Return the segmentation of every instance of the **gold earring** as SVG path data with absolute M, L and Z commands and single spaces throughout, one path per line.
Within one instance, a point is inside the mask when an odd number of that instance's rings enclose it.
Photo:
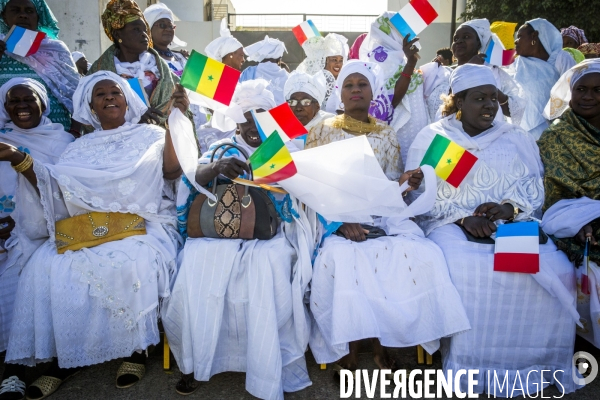
M 535 40 L 532 40 L 531 45 L 534 46 L 535 46 L 536 42 Z
M 233 55 L 228 56 L 231 58 L 233 58 Z
M 462 116 L 462 112 L 460 108 L 456 113 L 456 120 L 459 121 L 460 121 Z
M 122 43 L 122 39 L 118 39 L 118 42 L 121 43 Z

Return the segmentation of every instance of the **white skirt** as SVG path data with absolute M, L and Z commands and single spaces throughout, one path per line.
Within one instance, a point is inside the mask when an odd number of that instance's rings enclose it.
M 542 379 L 554 383 L 554 373 L 567 394 L 577 389 L 571 377 L 573 351 L 575 336 L 575 322 L 571 311 L 529 274 L 493 272 L 494 245 L 469 242 L 459 227 L 453 224 L 448 224 L 434 230 L 429 236 L 444 252 L 452 280 L 460 295 L 473 329 L 442 342 L 443 371 L 463 369 L 479 369 L 480 373 L 474 393 L 494 393 L 494 373 L 501 384 L 507 374 L 509 385 L 504 385 L 504 391 L 496 385 L 495 394 L 502 397 L 509 397 L 518 374 L 525 389 L 532 395 L 541 389 L 541 370 L 547 370 Z M 559 251 L 550 239 L 546 245 L 540 245 L 540 266 L 548 285 L 567 288 L 575 305 L 575 276 L 573 267 L 564 253 Z M 466 376 L 462 376 L 461 387 L 465 391 L 467 387 Z M 522 395 L 521 391 L 516 391 L 514 395 Z
M 185 375 L 193 372 L 196 380 L 207 381 L 214 375 L 225 371 L 246 372 L 246 390 L 254 396 L 265 399 L 283 399 L 283 393 L 297 391 L 311 385 L 304 356 L 308 341 L 308 314 L 302 302 L 303 294 L 293 286 L 293 266 L 297 255 L 280 228 L 279 232 L 272 240 L 198 239 L 188 239 L 180 257 L 180 267 L 171 298 L 164 306 L 163 324 L 179 368 Z
M 0 276 L 0 353 L 7 349 L 13 313 L 13 308 L 16 295 L 20 272 L 20 267 L 14 265 L 7 268 Z M 8 255 L 6 253 L 0 253 L 0 271 L 3 271 L 2 263 L 7 262 Z
M 335 236 L 326 239 L 314 264 L 310 301 L 310 308 L 316 322 L 312 329 L 310 347 L 318 363 L 328 363 L 336 361 L 349 352 L 349 342 L 367 338 L 378 338 L 385 347 L 405 347 L 423 344 L 431 353 L 439 347 L 438 339 L 468 330 L 470 326 L 460 298 L 450 279 L 442 252 L 432 241 L 410 233 L 399 235 L 372 239 L 359 243 Z
M 52 241 L 45 242 L 32 256 L 22 271 L 18 287 L 6 361 L 31 366 L 57 357 L 60 368 L 71 368 L 97 364 L 117 358 L 130 356 L 133 352 L 146 349 L 149 345 L 158 343 L 160 339 L 157 324 L 159 296 L 168 294 L 169 264 L 174 264 L 177 245 L 161 224 L 146 222 L 147 235 L 139 235 L 60 255 Z M 91 278 L 99 269 L 114 282 L 114 286 Z M 73 260 L 80 256 L 92 263 L 86 265 L 87 273 L 82 273 Z M 137 300 L 135 307 L 122 301 L 124 298 Z M 145 311 L 134 313 L 138 308 Z

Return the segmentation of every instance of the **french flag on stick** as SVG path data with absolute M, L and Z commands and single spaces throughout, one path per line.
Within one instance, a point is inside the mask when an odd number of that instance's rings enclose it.
M 306 20 L 299 25 L 293 28 L 292 31 L 301 47 L 305 41 L 313 37 L 318 37 L 322 36 L 315 26 L 311 20 Z
M 296 117 L 290 107 L 287 103 L 284 103 L 268 111 L 258 113 L 253 110 L 252 114 L 254 118 L 260 135 L 263 142 L 273 133 L 277 131 L 282 138 L 283 142 L 286 142 L 308 133 L 308 132 L 304 126 Z
M 539 272 L 539 223 L 534 221 L 532 222 L 521 222 L 504 224 L 499 226 L 496 233 L 494 263 L 494 271 L 524 273 L 534 274 Z
M 497 66 L 506 66 L 511 64 L 514 60 L 515 50 L 506 50 L 503 44 L 499 38 L 495 33 L 492 33 L 489 43 L 486 50 L 486 60 L 489 64 Z
M 32 31 L 15 25 L 10 30 L 5 38 L 6 50 L 11 53 L 19 56 L 26 57 L 33 55 L 37 52 L 43 39 L 47 36 L 44 32 Z
M 436 11 L 427 0 L 412 0 L 389 20 L 404 38 L 410 33 L 410 39 L 412 39 L 420 33 L 438 17 L 438 13 Z

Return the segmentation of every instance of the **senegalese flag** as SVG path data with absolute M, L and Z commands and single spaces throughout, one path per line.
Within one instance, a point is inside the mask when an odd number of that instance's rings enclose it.
M 297 173 L 296 167 L 289 151 L 285 145 L 281 136 L 274 131 L 257 149 L 250 157 L 250 161 L 253 171 L 253 178 L 255 182 L 265 184 L 277 182 L 291 177 Z
M 241 73 L 241 72 L 218 61 L 192 50 L 181 77 L 181 85 L 190 90 L 200 94 L 227 106 L 230 104 L 232 98 Z
M 436 134 L 436 135 L 427 150 L 420 165 L 429 165 L 433 167 L 437 175 L 454 187 L 458 187 L 474 165 L 477 160 L 477 157 L 446 137 Z

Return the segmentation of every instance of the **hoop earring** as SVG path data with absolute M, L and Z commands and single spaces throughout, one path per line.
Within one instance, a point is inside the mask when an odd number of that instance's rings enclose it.
M 342 102 L 340 103 L 338 108 L 341 110 L 344 110 L 345 108 L 344 102 L 343 104 Z
M 233 55 L 230 55 L 229 58 L 233 58 Z
M 534 46 L 536 45 L 536 41 L 534 40 L 532 40 L 531 45 Z
M 462 112 L 460 108 L 456 113 L 456 120 L 459 121 L 460 121 L 462 116 Z

